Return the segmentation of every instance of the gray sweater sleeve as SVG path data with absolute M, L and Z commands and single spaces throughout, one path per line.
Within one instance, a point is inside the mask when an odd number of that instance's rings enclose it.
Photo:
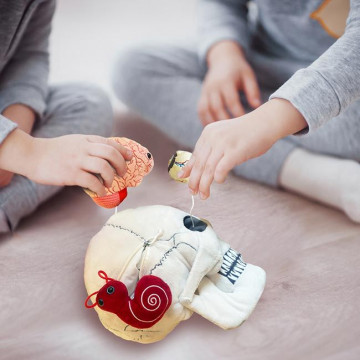
M 5 139 L 11 132 L 17 128 L 17 124 L 16 124 L 13 122 L 4 117 L 5 116 L 0 115 L 0 146 Z
M 208 50 L 216 43 L 222 40 L 232 40 L 237 42 L 246 49 L 249 36 L 248 24 L 247 20 L 248 8 L 247 6 L 248 0 L 198 0 L 198 21 L 199 43 L 199 54 L 201 62 L 205 64 Z
M 350 10 L 344 35 L 339 38 L 335 43 L 314 62 L 308 67 L 298 71 L 282 86 L 269 98 L 282 98 L 291 102 L 300 112 L 304 117 L 308 124 L 308 131 L 310 132 L 326 123 L 327 121 L 343 112 L 352 102 L 360 98 L 360 0 L 352 0 Z
M 51 29 L 51 22 L 55 7 L 55 1 L 49 0 L 40 4 L 33 14 L 21 39 L 14 54 L 1 73 L 0 78 L 0 113 L 11 104 L 21 103 L 28 106 L 41 116 L 45 109 L 45 102 L 47 94 L 47 85 L 49 69 L 49 65 L 48 42 Z M 1 125 L 0 129 L 2 138 L 2 132 L 3 126 Z

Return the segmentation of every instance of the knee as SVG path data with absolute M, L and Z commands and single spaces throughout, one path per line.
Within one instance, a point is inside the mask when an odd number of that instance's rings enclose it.
M 113 111 L 111 103 L 106 92 L 99 87 L 92 84 L 83 84 L 77 86 L 76 92 L 81 99 L 85 113 L 84 120 L 85 118 L 84 126 L 88 126 L 88 129 L 84 129 L 88 133 L 104 136 L 110 136 L 112 130 L 113 120 Z
M 112 74 L 112 83 L 115 94 L 123 103 L 131 107 L 133 103 L 140 91 L 148 83 L 147 78 L 150 72 L 149 69 L 152 69 L 151 58 L 150 54 L 139 48 L 134 48 L 123 51 L 119 54 L 114 64 Z
M 111 104 L 107 94 L 99 87 L 93 84 L 81 83 L 62 86 L 57 88 L 53 92 L 53 107 L 52 112 L 59 117 L 64 117 L 69 119 L 71 123 L 71 133 L 94 134 L 104 136 L 110 136 L 112 130 L 113 120 L 113 112 Z

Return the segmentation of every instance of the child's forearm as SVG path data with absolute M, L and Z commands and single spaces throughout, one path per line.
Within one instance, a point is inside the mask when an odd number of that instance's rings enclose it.
M 18 125 L 18 128 L 29 134 L 31 133 L 36 117 L 36 116 L 33 110 L 27 106 L 20 104 L 14 104 L 9 106 L 3 111 L 2 115 L 10 120 L 14 122 Z
M 28 166 L 30 166 L 28 160 L 32 153 L 32 148 L 33 138 L 29 135 L 20 129 L 15 129 L 12 133 L 11 132 L 0 146 L 0 169 L 6 170 L 15 173 L 26 176 L 28 172 Z
M 258 121 L 262 123 L 261 126 L 265 126 L 265 121 L 268 128 L 267 132 L 273 137 L 274 142 L 280 139 L 298 132 L 307 127 L 307 122 L 299 111 L 287 100 L 277 98 L 269 101 L 247 115 L 253 117 L 254 121 Z

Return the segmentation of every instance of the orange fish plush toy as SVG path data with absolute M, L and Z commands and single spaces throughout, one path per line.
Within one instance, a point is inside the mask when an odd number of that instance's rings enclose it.
M 98 197 L 96 193 L 88 189 L 83 189 L 92 199 L 99 206 L 106 208 L 113 208 L 118 206 L 127 196 L 127 187 L 135 187 L 140 184 L 144 176 L 148 174 L 152 169 L 154 165 L 154 161 L 150 151 L 138 143 L 130 139 L 123 137 L 113 137 L 112 139 L 132 151 L 133 155 L 132 159 L 127 164 L 127 173 L 122 177 L 115 174 L 114 180 L 110 188 L 106 188 L 106 196 Z

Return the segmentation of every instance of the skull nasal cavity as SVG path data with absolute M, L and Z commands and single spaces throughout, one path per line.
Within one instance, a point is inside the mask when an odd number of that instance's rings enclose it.
M 195 217 L 192 217 L 188 215 L 189 216 L 185 216 L 183 220 L 184 226 L 188 229 L 192 231 L 197 231 L 202 232 L 206 229 L 207 225 L 205 222 Z

